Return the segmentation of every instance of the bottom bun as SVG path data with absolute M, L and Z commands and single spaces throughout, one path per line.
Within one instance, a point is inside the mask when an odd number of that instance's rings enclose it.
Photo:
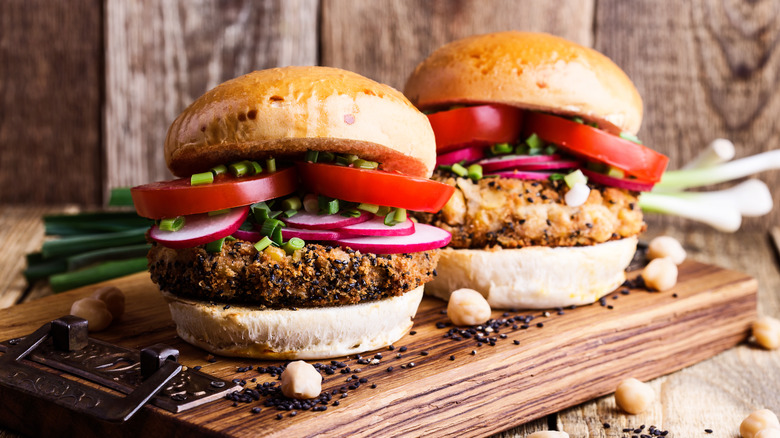
M 529 247 L 517 249 L 478 250 L 444 248 L 437 269 L 438 276 L 425 286 L 426 293 L 447 300 L 452 292 L 461 288 L 471 288 L 484 295 L 492 308 L 540 309 L 590 304 L 614 290 L 625 281 L 625 270 L 631 261 L 636 250 L 638 240 L 636 236 L 590 246 L 576 247 Z
M 412 321 L 423 295 L 423 285 L 400 296 L 378 301 L 335 307 L 270 310 L 259 310 L 250 306 L 234 305 L 227 306 L 184 298 L 163 291 L 179 336 L 189 343 L 213 353 L 228 356 L 268 359 L 319 359 L 343 356 L 372 350 L 390 345 L 405 335 L 412 325 Z

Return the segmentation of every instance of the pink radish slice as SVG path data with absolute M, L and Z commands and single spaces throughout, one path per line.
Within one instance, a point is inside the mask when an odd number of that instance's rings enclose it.
M 561 159 L 560 155 L 555 154 L 551 155 L 510 155 L 485 159 L 481 160 L 476 163 L 482 166 L 483 172 L 491 172 L 497 170 L 513 168 L 533 163 L 539 163 L 543 162 L 556 161 Z
M 402 223 L 391 226 L 385 225 L 383 217 L 377 216 L 370 220 L 359 224 L 352 225 L 335 230 L 341 237 L 360 236 L 408 236 L 415 232 L 415 223 L 409 219 Z
M 262 239 L 262 234 L 256 231 L 238 229 L 232 234 L 235 238 L 243 240 L 252 242 L 256 242 Z
M 550 161 L 535 163 L 524 164 L 524 165 L 514 167 L 511 169 L 522 170 L 542 170 L 565 169 L 570 169 L 580 167 L 581 165 L 579 162 L 571 160 L 556 160 L 554 161 Z
M 284 240 L 288 240 L 294 237 L 297 237 L 305 240 L 324 241 L 330 241 L 338 239 L 340 235 L 337 230 L 317 230 L 296 228 L 286 227 L 282 227 L 282 236 Z
M 436 165 L 450 165 L 465 160 L 466 162 L 470 162 L 484 158 L 485 153 L 484 152 L 485 148 L 482 146 L 473 146 L 442 154 L 437 156 Z
M 177 249 L 195 247 L 233 234 L 241 225 L 248 215 L 249 207 L 246 206 L 232 209 L 229 213 L 211 216 L 206 213 L 185 216 L 184 226 L 178 231 L 173 232 L 160 230 L 155 224 L 150 231 L 150 237 L 166 247 Z
M 415 233 L 407 236 L 352 237 L 342 238 L 335 241 L 338 245 L 351 248 L 365 253 L 386 254 L 408 253 L 424 251 L 439 248 L 447 245 L 451 239 L 450 233 L 439 228 L 425 224 L 416 224 L 415 229 Z
M 634 191 L 646 192 L 651 191 L 654 185 L 653 183 L 649 183 L 625 179 L 613 177 L 595 172 L 585 169 L 581 169 L 583 173 L 588 177 L 590 181 L 600 184 L 623 189 Z
M 516 179 L 537 180 L 543 180 L 549 178 L 554 172 L 545 172 L 523 171 L 519 171 L 507 171 L 495 172 L 485 176 L 487 177 L 495 175 L 504 178 Z
M 336 229 L 370 220 L 374 215 L 363 211 L 359 217 L 344 217 L 339 214 L 325 215 L 320 215 L 316 213 L 312 213 L 300 211 L 290 218 L 283 218 L 282 221 L 289 226 L 296 228 L 307 229 Z

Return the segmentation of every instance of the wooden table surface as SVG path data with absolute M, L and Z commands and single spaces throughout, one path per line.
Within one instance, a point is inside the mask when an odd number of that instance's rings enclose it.
M 669 432 L 669 437 L 738 437 L 739 423 L 753 410 L 764 408 L 780 413 L 780 351 L 765 351 L 747 342 L 709 360 L 649 382 L 656 392 L 657 400 L 647 412 L 637 415 L 627 415 L 617 410 L 613 396 L 603 397 L 504 432 L 499 437 L 523 437 L 535 431 L 551 429 L 565 430 L 573 437 L 627 437 L 632 435 L 621 431 L 625 428 L 653 425 Z M 777 249 L 780 242 L 780 230 L 773 228 L 771 232 L 743 231 L 732 234 L 719 233 L 707 228 L 651 228 L 642 239 L 662 234 L 674 236 L 682 242 L 691 259 L 745 272 L 759 280 L 759 313 L 780 318 L 780 268 Z M 64 208 L 0 206 L 0 241 L 4 249 L 0 256 L 0 309 L 43 297 L 51 293 L 45 285 L 27 286 L 20 272 L 24 269 L 24 254 L 38 249 L 44 239 L 41 214 L 60 211 Z M 0 430 L 0 438 L 18 437 L 13 431 Z

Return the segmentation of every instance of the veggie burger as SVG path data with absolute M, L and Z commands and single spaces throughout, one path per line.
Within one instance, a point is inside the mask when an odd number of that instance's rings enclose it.
M 433 226 L 412 222 L 406 211 L 437 213 L 452 195 L 453 186 L 429 180 L 435 165 L 435 139 L 428 120 L 400 92 L 351 72 L 327 67 L 287 67 L 254 72 L 221 84 L 196 100 L 178 116 L 169 129 L 164 148 L 168 168 L 181 179 L 133 187 L 132 194 L 138 214 L 158 220 L 147 234 L 153 245 L 148 255 L 151 277 L 167 300 L 179 337 L 212 353 L 259 358 L 328 358 L 370 350 L 394 343 L 408 331 L 422 296 L 423 285 L 434 277 L 440 249 L 450 241 L 450 234 Z
M 549 308 L 592 303 L 620 285 L 637 246 L 637 235 L 646 228 L 637 200 L 640 192 L 650 190 L 663 174 L 668 158 L 642 145 L 636 137 L 642 118 L 642 101 L 632 82 L 618 66 L 596 51 L 545 33 L 504 32 L 471 37 L 442 46 L 416 67 L 405 86 L 405 95 L 428 115 L 436 136 L 438 167 L 434 178 L 457 189 L 440 213 L 419 215 L 420 222 L 436 225 L 452 233 L 452 242 L 442 253 L 436 278 L 425 290 L 446 300 L 452 291 L 464 287 L 476 289 L 486 297 L 493 308 Z

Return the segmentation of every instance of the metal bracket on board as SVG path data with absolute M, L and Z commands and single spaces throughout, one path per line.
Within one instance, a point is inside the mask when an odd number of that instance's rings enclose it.
M 0 383 L 1 388 L 37 397 L 58 405 L 111 422 L 124 422 L 148 402 L 175 413 L 224 397 L 227 392 L 238 389 L 234 384 L 185 367 L 178 363 L 179 351 L 161 344 L 157 344 L 139 351 L 118 346 L 88 337 L 87 320 L 68 315 L 45 324 L 30 335 L 5 341 L 0 344 Z M 49 371 L 45 367 L 72 375 L 127 395 L 122 397 Z

